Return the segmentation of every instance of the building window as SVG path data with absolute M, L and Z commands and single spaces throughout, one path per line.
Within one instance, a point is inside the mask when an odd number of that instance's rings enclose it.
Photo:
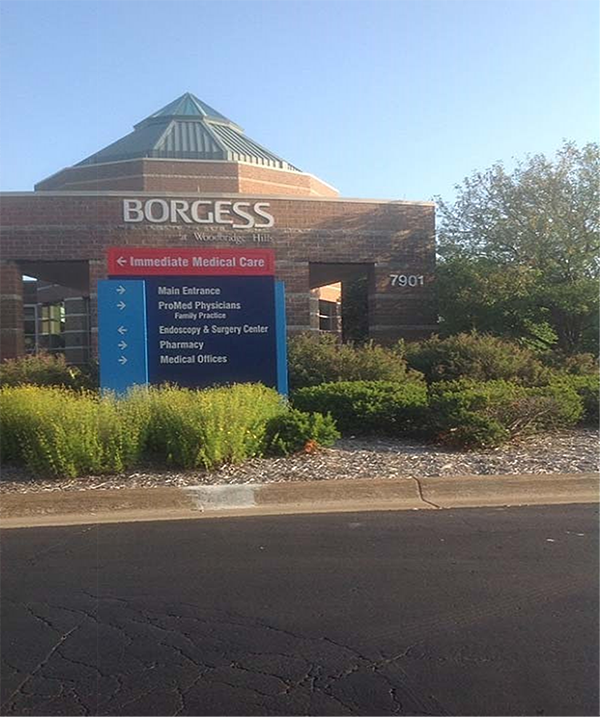
M 339 332 L 339 303 L 330 301 L 319 300 L 319 327 L 321 331 L 334 332 Z
M 63 351 L 65 343 L 64 338 L 65 313 L 63 301 L 54 303 L 47 303 L 39 305 L 38 336 L 38 349 L 54 352 L 58 352 Z
M 24 305 L 24 340 L 26 353 L 37 353 L 39 349 L 38 324 L 38 306 L 35 304 L 31 305 Z
M 321 331 L 339 333 L 341 329 L 341 323 L 340 319 L 341 315 L 341 282 L 331 284 L 322 286 L 317 289 L 317 293 L 319 300 L 319 327 Z

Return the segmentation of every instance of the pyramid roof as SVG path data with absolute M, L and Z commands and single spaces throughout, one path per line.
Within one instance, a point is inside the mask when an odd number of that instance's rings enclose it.
M 241 127 L 191 93 L 187 92 L 136 124 L 132 132 L 83 160 L 77 166 L 140 158 L 154 158 L 223 161 L 236 161 L 295 171 L 300 170 L 247 136 Z

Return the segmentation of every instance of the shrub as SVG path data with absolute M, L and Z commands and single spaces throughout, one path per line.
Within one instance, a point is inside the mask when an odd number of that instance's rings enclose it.
M 262 449 L 266 422 L 287 409 L 276 391 L 257 384 L 240 384 L 229 387 L 215 388 L 198 391 L 167 386 L 146 391 L 150 406 L 150 417 L 147 440 L 148 451 L 158 461 L 183 468 L 214 467 L 227 462 L 235 463 L 252 456 L 259 455 Z
M 329 383 L 299 389 L 292 394 L 291 399 L 294 406 L 305 411 L 315 411 L 325 414 L 330 412 L 342 434 L 357 433 L 413 434 L 419 430 L 427 403 L 427 390 L 424 384 L 412 382 L 400 383 L 381 381 L 357 381 Z
M 100 385 L 100 380 L 99 363 L 95 358 L 86 364 L 79 367 L 81 387 L 90 390 L 98 390 Z
M 19 386 L 0 389 L 0 428 L 2 435 L 1 451 L 3 460 L 22 463 L 32 471 L 53 476 L 73 477 L 93 473 L 119 472 L 150 458 L 159 463 L 185 468 L 214 467 L 225 462 L 236 462 L 261 453 L 264 446 L 265 426 L 270 419 L 288 409 L 277 393 L 260 385 L 239 385 L 231 387 L 198 391 L 177 389 L 170 387 L 133 390 L 124 398 L 51 387 Z
M 539 385 L 548 381 L 549 372 L 533 352 L 514 343 L 488 335 L 480 335 L 474 332 L 469 334 L 463 333 L 443 339 L 436 336 L 426 340 L 406 345 L 405 354 L 409 367 L 423 373 L 428 383 L 469 378 L 476 381 L 499 380 L 515 381 L 524 385 Z
M 600 420 L 599 409 L 600 383 L 600 379 L 597 373 L 593 375 L 562 374 L 553 379 L 553 384 L 558 385 L 565 384 L 577 392 L 583 403 L 583 413 L 581 422 L 586 424 L 598 426 Z
M 29 355 L 13 359 L 7 359 L 0 363 L 0 386 L 34 385 L 39 386 L 57 386 L 75 389 L 92 387 L 93 377 L 87 374 L 78 367 L 68 365 L 62 354 L 41 353 L 36 355 Z
M 417 373 L 407 371 L 406 361 L 398 353 L 391 349 L 375 345 L 371 342 L 360 346 L 349 344 L 342 344 L 331 334 L 301 334 L 288 340 L 288 361 L 290 386 L 293 389 L 337 381 L 379 380 L 404 382 L 408 380 L 418 381 L 422 378 Z
M 264 440 L 264 451 L 266 455 L 288 455 L 305 449 L 309 446 L 328 446 L 333 444 L 340 436 L 333 419 L 330 415 L 324 416 L 320 413 L 308 413 L 296 409 L 292 409 L 287 412 L 274 417 L 267 422 Z
M 76 392 L 62 388 L 51 387 L 19 386 L 0 390 L 0 428 L 2 432 L 1 452 L 3 460 L 20 462 L 34 472 L 55 476 L 75 477 L 82 474 L 120 471 L 135 464 L 139 459 L 143 446 L 143 424 L 127 404 L 110 397 L 101 399 L 91 392 Z
M 545 364 L 550 367 L 559 371 L 579 376 L 597 376 L 599 371 L 598 358 L 590 353 L 583 353 L 567 355 L 557 351 L 545 353 L 542 358 Z
M 571 426 L 580 419 L 583 409 L 582 401 L 573 388 L 563 383 L 539 387 L 526 387 L 506 381 L 477 382 L 469 379 L 463 379 L 451 382 L 440 382 L 429 387 L 429 432 L 446 443 L 467 447 L 495 447 L 516 436 Z
M 27 435 L 35 424 L 42 421 L 44 416 L 48 413 L 50 407 L 46 406 L 48 398 L 52 399 L 52 393 L 47 391 L 41 392 L 37 389 L 31 387 L 13 388 L 0 388 L 0 449 L 2 461 L 13 461 L 18 462 L 23 460 L 23 454 L 22 447 L 27 443 Z

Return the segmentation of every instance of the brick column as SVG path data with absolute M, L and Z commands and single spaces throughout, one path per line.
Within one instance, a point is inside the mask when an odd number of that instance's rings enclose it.
M 282 260 L 284 261 L 276 261 L 276 278 L 285 283 L 286 299 L 286 312 L 288 335 L 312 330 L 318 330 L 319 326 L 318 313 L 318 298 L 311 296 L 309 274 L 309 262 L 303 261 Z
M 90 337 L 90 359 L 98 359 L 98 295 L 97 284 L 99 280 L 106 279 L 108 274 L 107 259 L 95 259 L 88 262 L 89 270 L 89 299 L 89 315 Z
M 25 353 L 24 342 L 23 285 L 22 273 L 18 264 L 14 262 L 4 261 L 0 263 L 0 360 L 21 356 Z

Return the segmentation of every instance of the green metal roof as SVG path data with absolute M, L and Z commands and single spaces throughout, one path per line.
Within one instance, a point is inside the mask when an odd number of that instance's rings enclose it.
M 198 159 L 247 162 L 259 165 L 298 171 L 298 169 L 245 135 L 242 128 L 190 93 L 186 93 L 135 125 L 134 131 L 80 162 L 77 166 L 140 158 Z
M 233 124 L 230 120 L 199 99 L 194 95 L 190 93 L 186 93 L 140 122 L 136 127 L 156 119 L 177 117 L 191 119 L 204 117 L 228 123 Z

